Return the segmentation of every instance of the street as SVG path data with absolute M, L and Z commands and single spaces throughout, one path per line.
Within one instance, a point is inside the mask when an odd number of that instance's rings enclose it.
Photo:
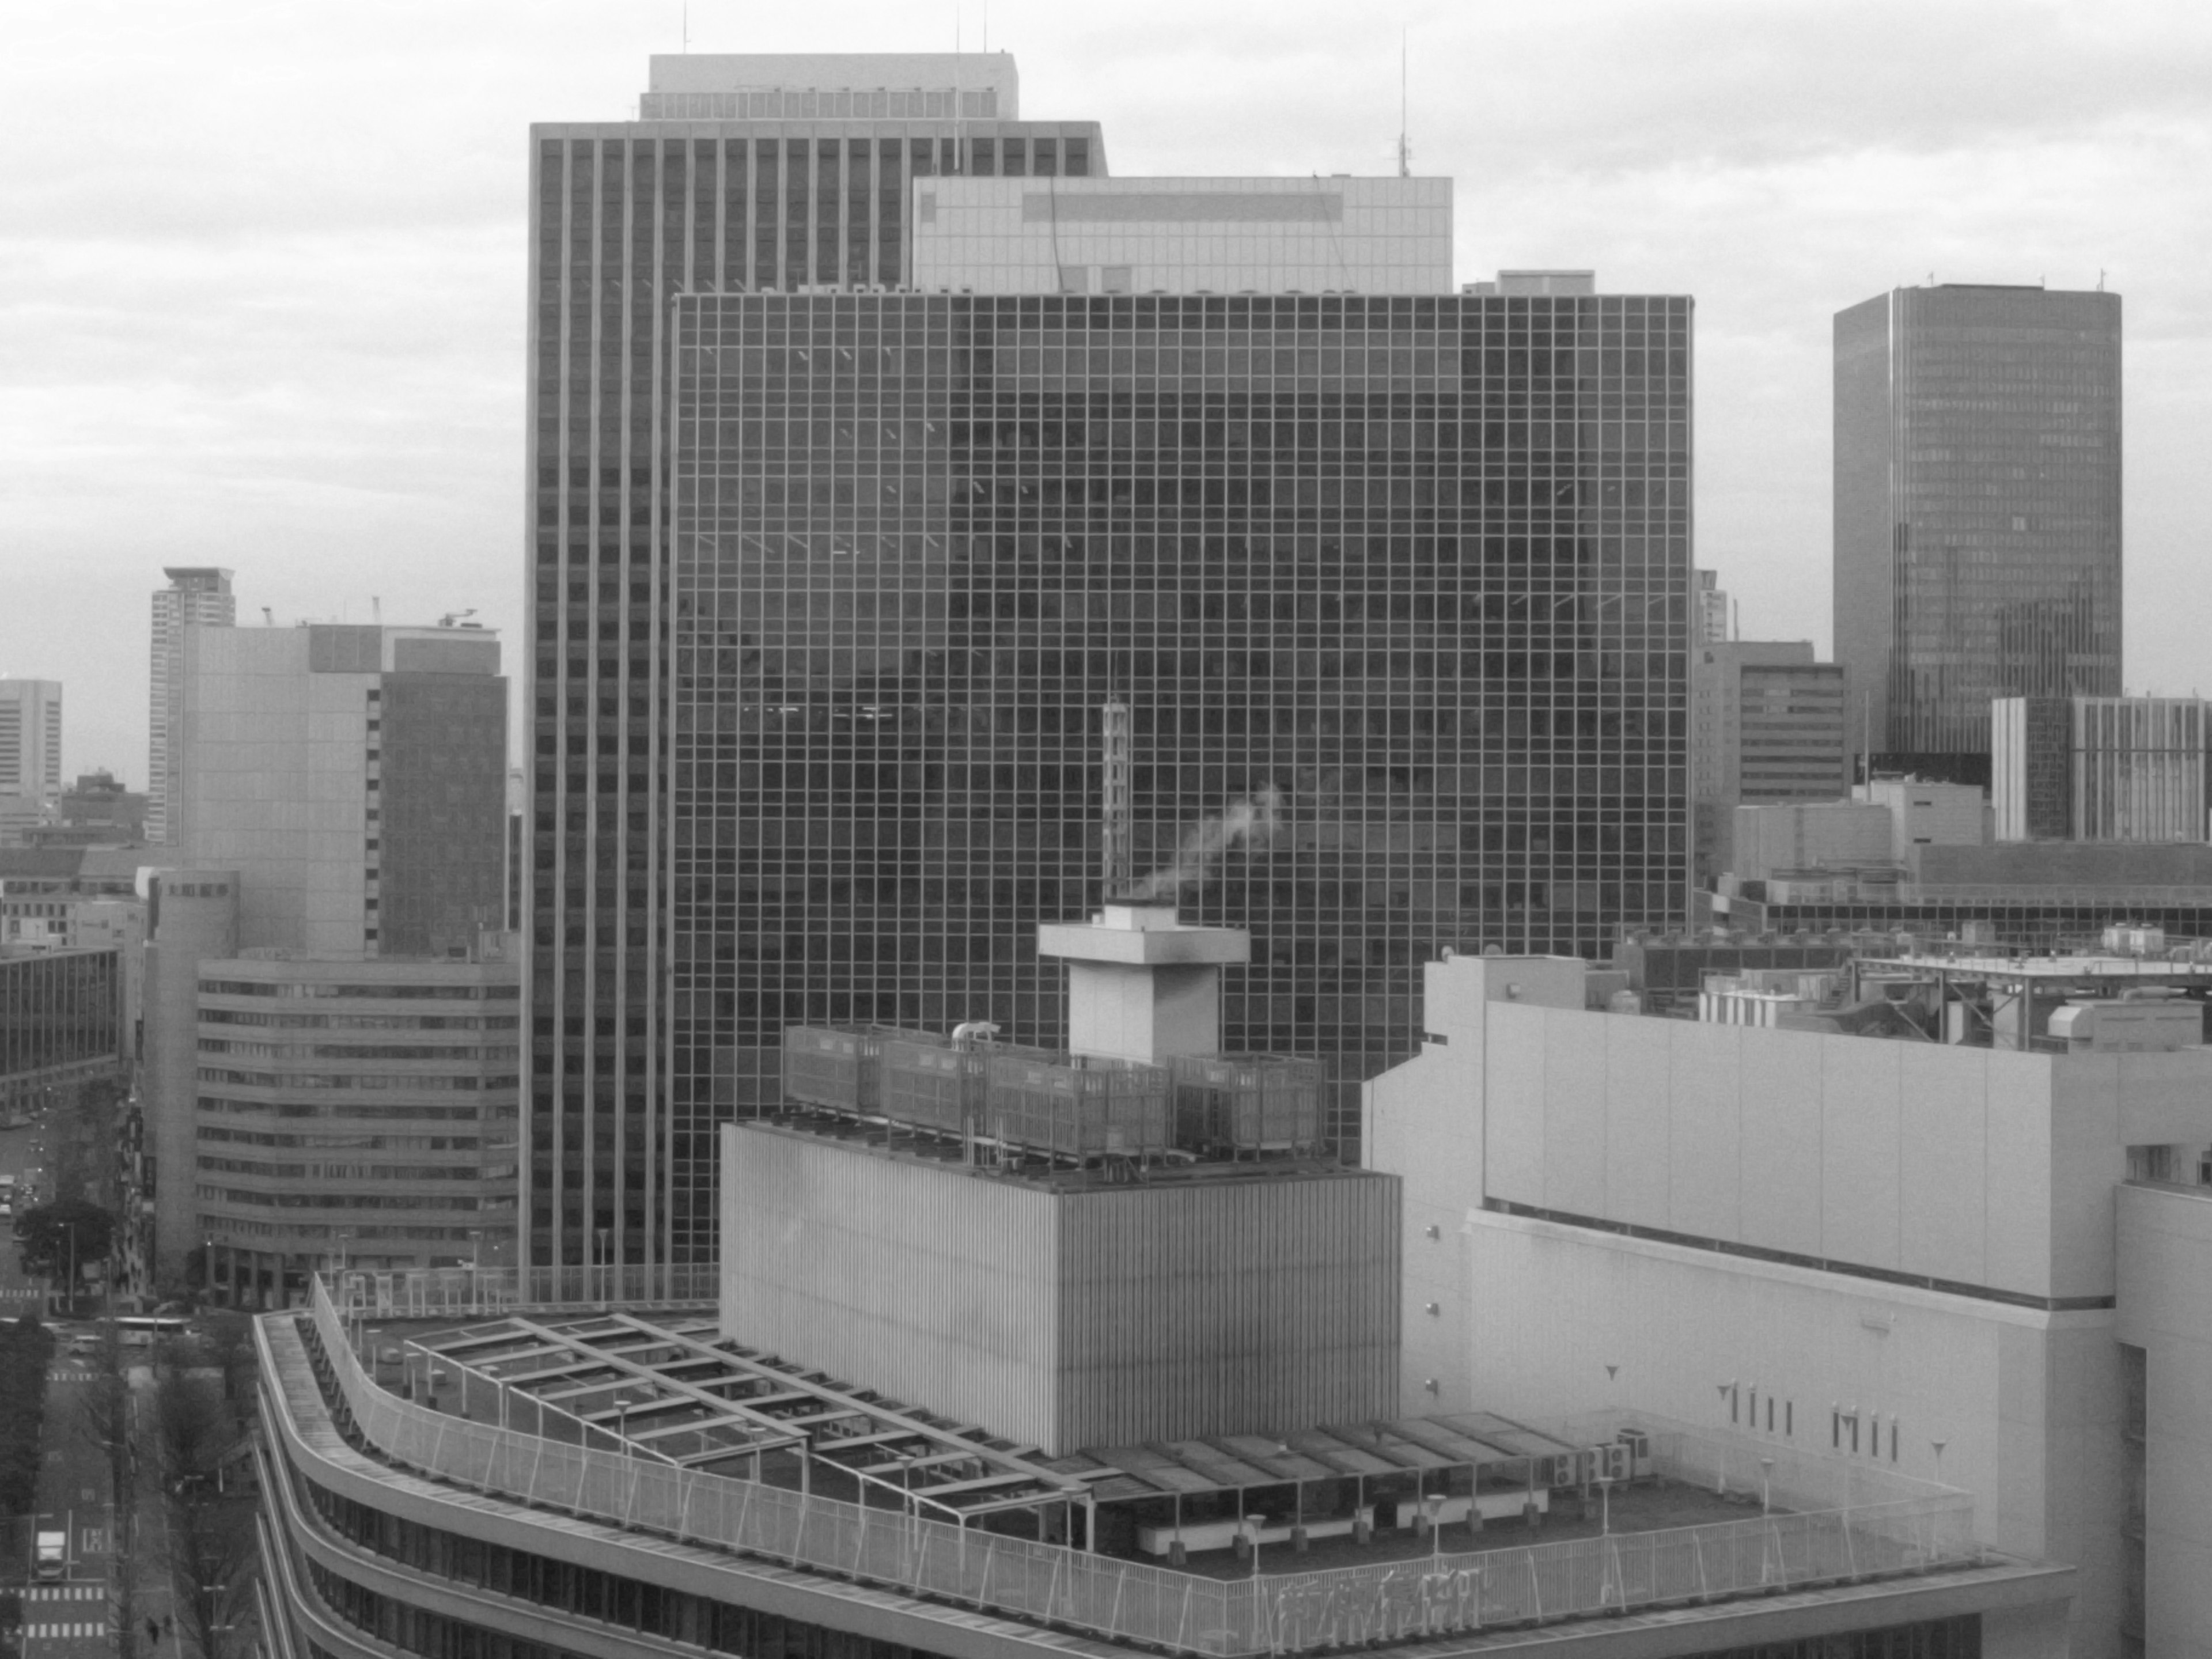
M 87 1659 L 115 1652 L 111 1607 L 112 1520 L 106 1459 L 82 1424 L 80 1404 L 93 1371 L 82 1358 L 69 1354 L 65 1327 L 49 1370 L 35 1530 L 60 1530 L 66 1534 L 67 1562 L 61 1582 L 36 1582 L 27 1560 L 6 1576 L 29 1580 L 23 1593 L 23 1659 Z M 0 1173 L 15 1174 L 19 1194 L 46 1183 L 45 1129 L 29 1127 L 0 1130 Z M 0 1318 L 43 1310 L 46 1285 L 26 1279 L 11 1239 L 0 1250 Z

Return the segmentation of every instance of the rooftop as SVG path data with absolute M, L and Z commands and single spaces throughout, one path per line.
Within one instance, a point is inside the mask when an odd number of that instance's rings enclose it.
M 451 1492 L 456 1504 L 556 1510 L 549 1526 L 598 1528 L 641 1547 L 775 1565 L 831 1596 L 896 1595 L 916 1620 L 992 1617 L 1109 1642 L 1221 1658 L 1331 1646 L 1351 1618 L 1382 1643 L 1444 1637 L 1476 1647 L 1505 1630 L 1589 1618 L 1726 1619 L 1735 1598 L 1861 1598 L 1884 1581 L 2001 1588 L 2049 1571 L 1989 1556 L 1971 1537 L 1971 1496 L 1857 1462 L 1623 1413 L 1540 1426 L 1478 1412 L 1082 1453 L 1056 1461 L 720 1338 L 707 1308 L 667 1304 L 640 1269 L 345 1275 L 337 1304 L 319 1280 L 311 1316 L 270 1315 L 260 1327 L 276 1395 L 301 1443 Z M 1462 1586 L 1443 1608 L 1424 1602 L 1391 1617 L 1399 1562 L 1430 1560 L 1428 1582 Z M 521 1298 L 599 1290 L 602 1304 Z M 1580 1540 L 1601 1532 L 1617 1541 L 1601 1556 Z

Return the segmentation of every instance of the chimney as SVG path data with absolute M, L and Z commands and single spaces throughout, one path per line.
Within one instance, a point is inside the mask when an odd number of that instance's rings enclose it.
M 1109 897 L 1103 908 L 1085 923 L 1045 923 L 1038 930 L 1038 955 L 1065 959 L 1068 975 L 1068 1045 L 1072 1053 L 1163 1064 L 1176 1055 L 1215 1055 L 1220 1052 L 1220 978 L 1222 964 L 1249 962 L 1250 938 L 1243 929 L 1182 925 L 1172 900 Z

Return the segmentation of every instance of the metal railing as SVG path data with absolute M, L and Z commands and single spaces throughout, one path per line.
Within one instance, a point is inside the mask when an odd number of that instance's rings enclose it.
M 462 1267 L 389 1272 L 342 1267 L 335 1276 L 347 1316 L 378 1320 L 453 1317 L 537 1309 L 595 1310 L 714 1304 L 719 1295 L 718 1267 L 709 1263 L 695 1265 L 606 1265 L 522 1268 Z
M 349 1413 L 367 1441 L 394 1462 L 473 1490 L 684 1541 L 863 1581 L 1007 1616 L 1218 1659 L 1577 1617 L 1978 1562 L 1969 1494 L 1937 1488 L 1808 1513 L 1775 1514 L 1723 1523 L 1556 1541 L 1304 1573 L 1267 1573 L 1229 1582 L 563 1443 L 474 1422 L 392 1395 L 363 1372 L 324 1285 L 317 1280 L 312 1316 Z M 1656 1437 L 1654 1462 L 1675 1460 Z

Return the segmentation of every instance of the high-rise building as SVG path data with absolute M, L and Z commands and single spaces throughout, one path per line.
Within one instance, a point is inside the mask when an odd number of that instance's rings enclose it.
M 530 477 L 535 490 L 528 567 L 535 598 L 528 851 L 532 1052 L 529 1132 L 539 1171 L 532 1261 L 584 1262 L 603 1228 L 617 1261 L 663 1261 L 669 1245 L 663 1194 L 672 1153 L 661 1070 L 667 1030 L 659 989 L 666 975 L 665 838 L 669 616 L 665 398 L 667 301 L 678 292 L 897 284 L 908 280 L 913 179 L 951 174 L 1080 179 L 1106 172 L 1097 123 L 1020 120 L 1014 60 L 1000 55 L 656 56 L 638 122 L 538 125 L 532 131 Z
M 1707 569 L 1694 570 L 1695 587 L 1693 594 L 1692 647 L 1727 642 L 1730 636 L 1729 595 L 1717 587 L 1717 573 Z
M 230 569 L 214 567 L 166 567 L 170 586 L 155 591 L 152 598 L 149 693 L 149 760 L 144 836 L 152 845 L 167 844 L 174 807 L 176 783 L 169 747 L 182 629 L 194 625 L 227 627 L 235 624 L 235 604 Z
M 1196 916 L 1252 932 L 1252 963 L 1228 971 L 1224 1019 L 1231 1046 L 1327 1059 L 1340 1094 L 1420 1042 L 1415 964 L 1446 944 L 1597 951 L 1622 923 L 1680 914 L 1685 891 L 1690 302 L 1680 297 L 1187 294 L 680 296 L 678 301 L 675 799 L 670 1249 L 708 1249 L 709 1124 L 774 1096 L 783 1028 L 814 1019 L 936 1025 L 988 1018 L 1024 1042 L 1064 1041 L 1061 997 L 1031 966 L 1031 927 L 1096 904 L 1102 888 L 1101 710 L 1111 696 L 1130 711 L 1133 872 L 1182 891 Z
M 2121 299 L 2117 294 L 1994 286 L 1948 285 L 1898 289 L 1837 313 L 1834 327 L 1834 653 L 1860 696 L 1877 763 L 1934 779 L 1986 783 L 1993 698 L 2118 695 L 2121 689 Z
M 242 872 L 238 943 L 339 957 L 465 954 L 504 921 L 506 690 L 495 634 L 474 627 L 310 626 L 186 629 L 177 663 L 171 837 L 193 863 Z
M 1735 809 L 1741 805 L 1837 800 L 1847 789 L 1844 671 L 1836 665 L 1817 663 L 1809 642 L 1722 641 L 1692 649 L 1690 671 L 1690 745 L 1694 834 L 1693 881 L 1705 889 L 1730 865 L 1729 836 Z
M 2203 842 L 2208 840 L 2208 740 L 2212 735 L 2205 702 L 2197 698 L 2072 697 L 1999 699 L 1993 708 L 1993 791 L 1996 838 L 2002 841 L 2063 840 L 2096 842 Z
M 62 786 L 63 685 L 58 682 L 39 679 L 0 678 L 0 796 L 45 802 L 57 799 Z

